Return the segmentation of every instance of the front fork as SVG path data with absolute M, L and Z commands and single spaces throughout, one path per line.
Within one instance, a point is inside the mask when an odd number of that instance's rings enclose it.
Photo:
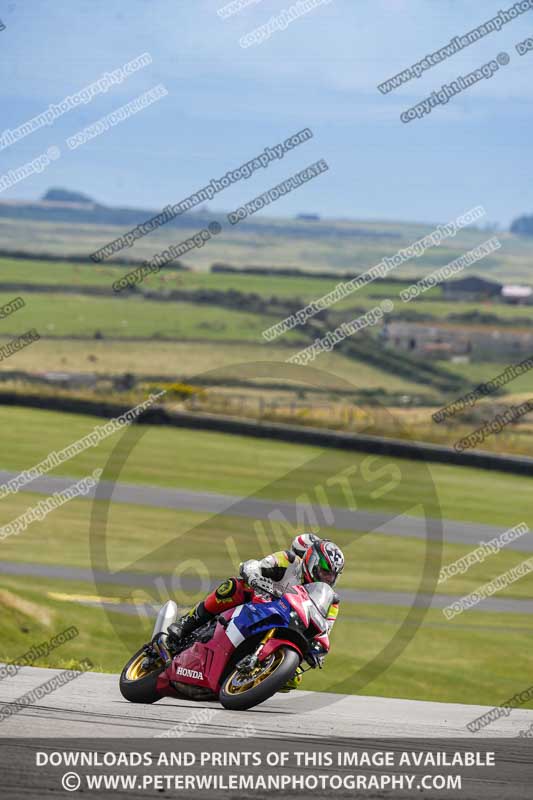
M 272 628 L 264 636 L 254 652 L 246 656 L 237 663 L 236 667 L 239 671 L 250 672 L 257 667 L 259 660 L 259 656 L 262 649 L 265 645 L 274 635 L 276 629 Z

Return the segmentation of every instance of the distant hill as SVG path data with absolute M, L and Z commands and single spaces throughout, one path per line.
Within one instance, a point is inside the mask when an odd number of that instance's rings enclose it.
M 101 225 L 117 227 L 127 230 L 149 219 L 162 211 L 162 209 L 141 209 L 104 206 L 82 193 L 61 188 L 51 188 L 45 193 L 40 201 L 0 201 L 0 218 L 8 218 L 41 222 Z M 239 224 L 238 229 L 250 233 L 280 233 L 280 224 L 285 236 L 301 236 L 304 225 L 306 238 L 321 238 L 331 236 L 338 238 L 358 240 L 367 238 L 397 241 L 401 239 L 396 233 L 371 227 L 367 228 L 360 226 L 340 226 L 334 221 L 317 221 L 310 225 L 301 220 L 277 220 L 271 224 L 263 216 L 259 222 L 252 218 Z M 223 214 L 214 214 L 199 206 L 197 210 L 191 210 L 174 218 L 164 225 L 168 229 L 199 229 L 207 227 L 210 222 L 219 221 Z M 176 198 L 177 202 L 185 198 Z
M 184 256 L 183 266 L 200 272 L 209 270 L 214 263 L 233 266 L 240 269 L 249 267 L 320 273 L 359 274 L 386 257 L 392 257 L 402 248 L 425 237 L 435 229 L 438 221 L 360 220 L 346 218 L 310 220 L 277 216 L 278 204 L 272 204 L 265 212 L 270 215 L 256 214 L 234 226 L 230 225 L 223 210 L 216 213 L 204 206 L 199 206 L 169 221 L 153 232 L 136 240 L 133 247 L 122 250 L 111 261 L 133 263 L 149 259 L 171 244 L 178 244 L 213 222 L 220 223 L 221 231 L 203 247 L 192 250 Z M 43 258 L 75 259 L 77 263 L 85 262 L 91 253 L 143 222 L 160 213 L 163 208 L 151 209 L 107 206 L 83 192 L 55 186 L 36 201 L 0 200 L 0 249 L 11 255 L 33 254 Z M 503 248 L 464 271 L 466 275 L 475 274 L 504 283 L 530 281 L 533 258 L 533 238 L 498 231 Z M 493 229 L 470 226 L 449 237 L 438 247 L 429 247 L 420 258 L 412 257 L 395 269 L 395 278 L 420 276 L 445 265 L 493 235 Z M 183 200 L 185 195 L 176 193 L 175 202 Z M 226 202 L 221 193 L 219 202 Z
M 60 188 L 50 188 L 45 194 L 42 199 L 43 202 L 51 201 L 52 202 L 84 204 L 92 206 L 97 205 L 93 199 L 80 192 L 76 192 Z

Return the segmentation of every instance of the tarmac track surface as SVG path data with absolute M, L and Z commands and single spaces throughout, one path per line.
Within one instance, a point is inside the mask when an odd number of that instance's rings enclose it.
M 0 737 L 153 737 L 175 729 L 174 734 L 215 737 L 241 736 L 245 726 L 255 728 L 260 736 L 274 738 L 294 738 L 316 742 L 327 742 L 330 737 L 417 737 L 473 737 L 465 725 L 490 709 L 482 706 L 428 702 L 365 696 L 305 692 L 301 690 L 287 694 L 278 694 L 254 709 L 244 712 L 227 711 L 216 702 L 195 702 L 167 697 L 152 705 L 131 704 L 123 699 L 119 691 L 117 674 L 81 673 L 78 677 L 0 723 Z M 17 675 L 0 680 L 0 709 L 13 704 L 26 693 L 60 674 L 59 670 L 23 666 Z M 509 716 L 503 716 L 478 732 L 475 737 L 514 737 L 533 723 L 533 710 L 514 709 Z
M 299 691 L 276 695 L 259 706 L 244 712 L 225 711 L 216 701 L 195 703 L 167 697 L 152 705 L 129 704 L 119 693 L 118 676 L 86 672 L 28 705 L 16 706 L 17 699 L 60 674 L 57 670 L 25 667 L 15 676 L 0 681 L 0 711 L 4 717 L 6 708 L 15 712 L 0 723 L 0 779 L 6 800 L 40 800 L 66 797 L 60 781 L 66 770 L 85 787 L 83 775 L 132 775 L 141 782 L 144 775 L 190 773 L 190 769 L 151 767 L 99 768 L 38 767 L 36 753 L 151 752 L 157 761 L 160 750 L 173 754 L 225 752 L 229 753 L 299 751 L 310 755 L 340 750 L 353 755 L 353 747 L 368 753 L 392 751 L 397 762 L 404 752 L 444 753 L 496 751 L 496 766 L 474 769 L 413 767 L 405 769 L 419 778 L 425 774 L 463 775 L 460 790 L 428 789 L 421 794 L 419 785 L 400 794 L 408 798 L 490 800 L 528 800 L 531 796 L 533 739 L 516 737 L 533 728 L 533 711 L 513 709 L 509 716 L 502 716 L 473 735 L 466 725 L 491 709 L 478 706 Z M 146 798 L 194 796 L 198 800 L 238 796 L 243 800 L 271 797 L 273 793 L 247 789 L 239 792 L 211 789 L 195 789 L 192 793 L 151 786 L 141 794 Z M 332 795 L 342 800 L 385 797 L 383 791 L 356 789 L 352 786 L 325 793 L 301 790 L 273 794 L 280 798 L 314 798 Z M 119 784 L 113 788 L 87 789 L 88 797 L 130 800 L 132 791 Z M 396 769 L 369 767 L 336 767 L 333 772 L 367 777 Z M 227 767 L 195 768 L 197 774 L 229 775 Z M 323 774 L 329 770 L 306 768 L 287 770 L 300 775 Z M 250 772 L 230 767 L 229 773 Z M 276 774 L 280 769 L 271 767 L 267 772 Z M 264 775 L 265 767 L 256 770 Z
M 112 486 L 112 502 L 172 509 L 245 517 L 252 519 L 268 519 L 274 510 L 283 514 L 288 521 L 296 523 L 303 517 L 297 504 L 280 501 L 272 501 L 179 489 L 169 489 L 144 485 L 117 483 Z M 407 515 L 396 515 L 328 506 L 329 527 L 343 530 L 368 531 L 403 537 L 408 536 L 420 539 L 431 538 L 437 535 L 431 520 Z M 123 572 L 119 574 L 55 565 L 8 562 L 0 562 L 0 573 L 61 579 L 138 586 L 154 586 L 154 575 Z M 503 529 L 493 526 L 447 520 L 442 520 L 444 541 L 477 547 L 481 539 L 489 539 L 501 533 Z M 359 591 L 341 588 L 342 598 L 349 602 L 412 607 L 415 597 L 412 593 L 374 590 Z M 533 614 L 533 600 L 490 597 L 482 600 L 475 610 L 508 613 Z M 47 476 L 41 476 L 19 491 L 50 495 L 73 485 L 73 479 Z M 506 549 L 533 553 L 533 536 L 527 534 L 506 545 Z M 420 601 L 430 600 L 432 608 L 442 609 L 459 598 L 451 595 L 438 594 L 430 598 L 420 597 Z M 0 485 L 19 474 L 0 470 Z M 136 609 L 126 605 L 113 608 L 117 612 L 134 613 Z M 182 577 L 183 589 L 189 589 L 187 579 Z M 94 497 L 94 490 L 87 497 Z
M 114 585 L 153 588 L 157 586 L 162 576 L 148 573 L 130 572 L 110 573 L 92 569 L 57 565 L 18 562 L 0 561 L 0 574 L 30 577 L 41 577 L 62 580 L 111 586 Z M 379 605 L 398 607 L 412 607 L 416 598 L 415 593 L 378 590 L 362 590 L 344 589 L 340 585 L 339 592 L 341 600 L 349 603 Z M 509 598 L 488 597 L 481 600 L 473 610 L 488 612 L 533 614 L 533 600 Z M 428 601 L 432 609 L 442 609 L 459 599 L 458 596 L 442 594 L 432 595 L 421 595 L 418 600 Z M 137 614 L 136 606 L 125 603 L 109 604 L 104 601 L 98 604 L 118 613 Z M 180 587 L 186 591 L 198 590 L 198 583 L 184 575 L 180 580 Z M 85 605 L 95 605 L 95 602 L 87 601 Z M 448 624 L 443 614 L 441 622 Z M 77 596 L 77 602 L 84 602 L 81 598 Z M 227 576 L 219 575 L 220 580 Z
M 288 502 L 248 498 L 182 489 L 171 489 L 138 484 L 114 483 L 113 488 L 112 503 L 139 505 L 179 510 L 185 510 L 266 520 L 274 511 L 281 512 L 290 522 L 297 523 L 302 517 L 302 511 L 311 507 Z M 431 520 L 402 514 L 393 516 L 388 511 L 383 513 L 328 506 L 326 513 L 321 506 L 314 505 L 318 518 L 330 519 L 329 527 L 340 530 L 369 531 L 399 536 L 407 536 L 422 539 L 431 538 L 438 535 L 431 530 Z M 472 523 L 443 519 L 444 541 L 458 543 L 477 547 L 481 539 L 491 538 L 503 532 L 504 528 L 477 523 Z M 48 495 L 67 489 L 76 481 L 71 478 L 41 476 L 19 490 Z M 527 534 L 506 545 L 506 549 L 517 550 L 523 552 L 533 552 L 533 536 Z M 0 470 L 0 486 L 20 473 Z M 94 490 L 85 497 L 90 498 L 94 496 Z M 110 486 L 105 482 L 101 482 L 102 487 Z

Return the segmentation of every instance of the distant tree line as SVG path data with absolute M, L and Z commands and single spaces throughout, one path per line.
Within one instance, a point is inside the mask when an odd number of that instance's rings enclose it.
M 511 232 L 515 234 L 527 236 L 533 236 L 533 216 L 522 215 L 524 216 L 519 217 L 512 222 L 510 229 Z
M 235 267 L 227 264 L 219 263 L 214 263 L 211 267 L 211 273 L 246 274 L 279 277 L 315 278 L 342 281 L 347 281 L 359 277 L 362 273 L 335 272 L 333 271 L 311 271 L 294 268 L 258 266 L 240 267 Z M 388 276 L 385 278 L 378 278 L 373 282 L 378 283 L 382 282 L 393 283 L 400 285 L 408 285 L 412 283 L 412 279 L 402 278 Z
M 56 262 L 88 265 L 94 268 L 94 263 L 88 256 L 82 255 L 58 255 L 0 248 L 0 258 L 10 258 L 16 260 L 32 260 L 50 262 Z M 113 258 L 113 260 L 104 262 L 101 266 L 128 266 L 141 265 L 145 263 L 146 259 L 137 259 L 131 258 Z M 165 266 L 177 271 L 189 271 L 191 269 L 178 260 L 174 260 L 165 265 Z

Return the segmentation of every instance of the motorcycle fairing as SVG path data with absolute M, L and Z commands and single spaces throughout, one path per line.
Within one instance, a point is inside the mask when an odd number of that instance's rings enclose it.
M 250 603 L 237 607 L 226 629 L 226 634 L 235 648 L 245 639 L 259 633 L 266 632 L 275 627 L 288 627 L 290 620 L 291 607 L 282 597 L 281 599 L 258 603 Z
M 290 619 L 290 605 L 281 599 L 273 601 L 257 603 L 249 603 L 224 612 L 220 615 L 227 621 L 225 626 L 219 622 L 211 640 L 205 643 L 197 642 L 174 658 L 170 667 L 165 671 L 167 680 L 161 675 L 158 688 L 165 689 L 164 683 L 183 683 L 212 689 L 215 693 L 219 690 L 221 677 L 231 655 L 241 642 L 255 634 L 265 632 L 277 626 L 286 628 Z
M 312 624 L 316 631 L 317 635 L 327 635 L 329 628 L 325 615 L 329 606 L 330 598 L 333 593 L 331 589 L 324 584 L 317 583 L 307 587 L 299 586 L 295 586 L 288 590 L 285 595 L 288 601 L 306 628 Z M 325 597 L 320 598 L 322 602 L 317 605 L 313 599 L 312 593 L 317 593 L 321 595 L 325 593 Z
M 216 627 L 214 634 L 211 640 L 207 642 L 197 642 L 176 656 L 167 672 L 171 681 L 178 683 L 185 683 L 208 688 L 218 692 L 220 677 L 235 647 L 232 642 L 228 639 L 224 626 L 219 622 Z M 221 614 L 226 619 L 230 618 L 233 610 Z

